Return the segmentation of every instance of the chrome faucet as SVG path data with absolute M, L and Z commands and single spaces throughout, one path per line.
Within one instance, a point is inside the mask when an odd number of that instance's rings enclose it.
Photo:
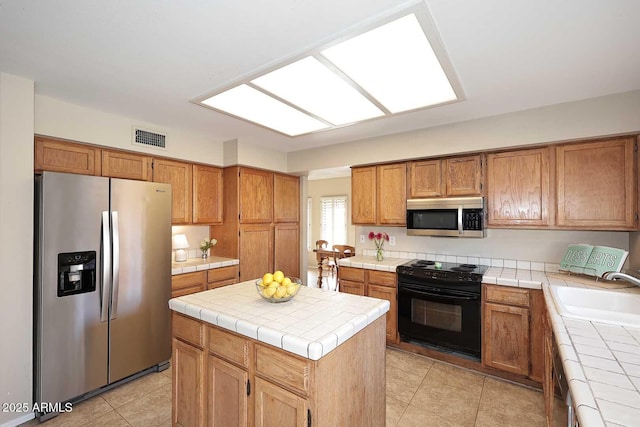
M 622 280 L 627 281 L 637 286 L 640 286 L 640 279 L 631 275 L 620 272 L 606 272 L 602 277 L 603 279 L 610 280 Z

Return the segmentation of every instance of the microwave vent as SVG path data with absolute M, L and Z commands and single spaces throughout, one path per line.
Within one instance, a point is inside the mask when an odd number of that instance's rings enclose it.
M 133 145 L 139 145 L 163 149 L 166 149 L 166 135 L 159 133 L 146 130 L 138 128 L 134 128 L 133 137 Z

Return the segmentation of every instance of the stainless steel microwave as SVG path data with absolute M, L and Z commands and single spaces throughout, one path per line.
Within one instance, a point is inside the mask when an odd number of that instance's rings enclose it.
M 407 210 L 406 219 L 408 235 L 435 236 L 462 237 L 485 237 L 485 206 L 483 197 L 451 197 L 443 198 L 407 199 Z

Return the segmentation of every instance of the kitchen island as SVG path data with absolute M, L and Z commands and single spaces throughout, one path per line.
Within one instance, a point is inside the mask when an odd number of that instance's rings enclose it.
M 263 300 L 256 291 L 254 280 L 172 299 L 169 303 L 172 310 L 173 356 L 173 389 L 172 416 L 174 425 L 224 425 L 333 426 L 338 425 L 361 426 L 383 426 L 385 422 L 385 314 L 389 308 L 388 301 L 313 288 L 303 287 L 292 301 L 275 304 Z

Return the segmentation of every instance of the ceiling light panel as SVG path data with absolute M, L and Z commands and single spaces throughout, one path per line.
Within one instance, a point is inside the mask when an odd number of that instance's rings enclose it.
M 383 112 L 357 90 L 315 58 L 310 56 L 250 81 L 255 85 L 304 110 L 335 125 L 341 125 L 383 116 Z
M 327 128 L 329 125 L 306 114 L 247 85 L 243 84 L 202 101 L 202 103 L 211 107 L 262 125 L 291 136 L 299 135 Z
M 444 72 L 415 15 L 410 14 L 322 51 L 322 55 L 328 59 L 392 113 L 396 113 L 456 100 L 456 95 Z

